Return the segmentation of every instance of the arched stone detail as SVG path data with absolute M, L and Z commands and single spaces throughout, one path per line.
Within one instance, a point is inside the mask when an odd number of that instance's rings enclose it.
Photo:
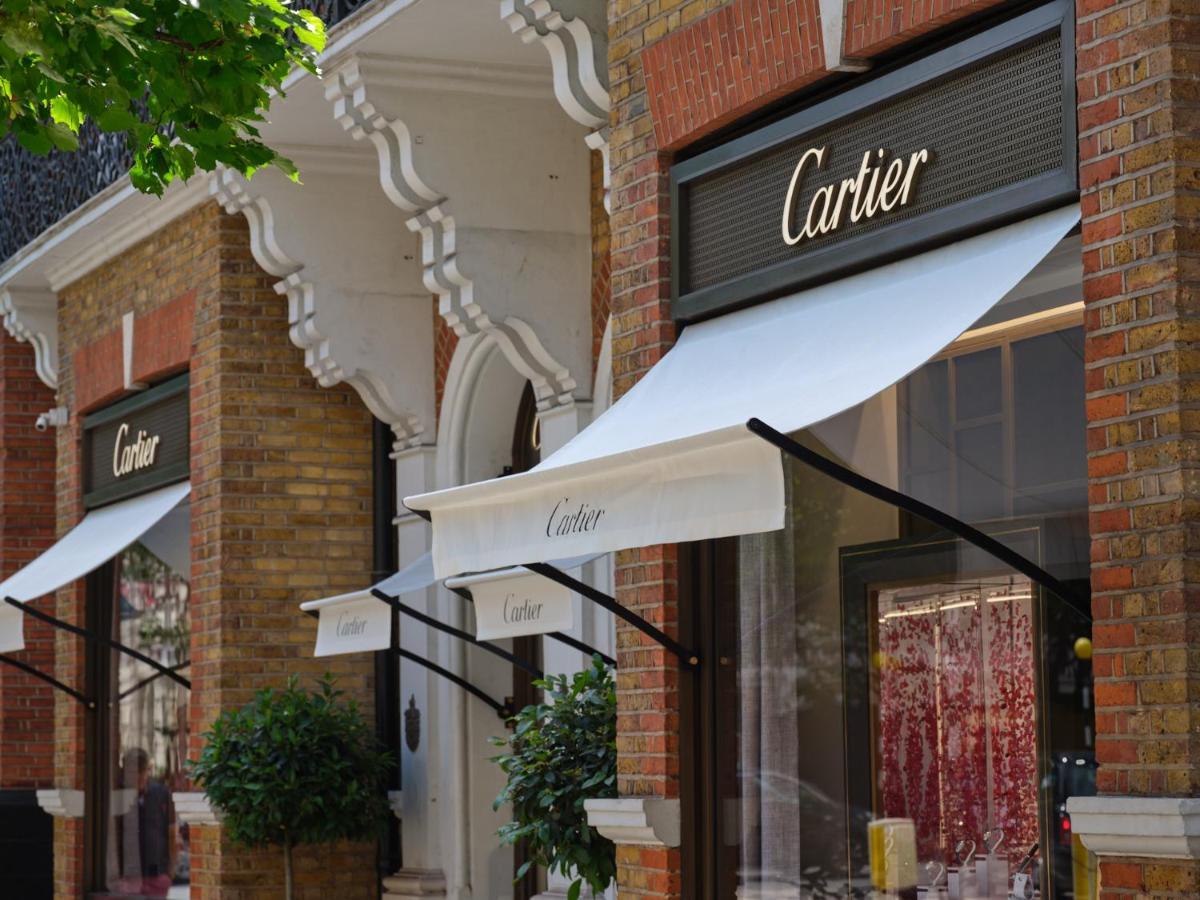
M 578 384 L 568 367 L 557 360 L 529 324 L 517 316 L 494 317 L 477 298 L 476 280 L 467 273 L 460 251 L 460 230 L 447 195 L 417 172 L 415 147 L 422 141 L 403 119 L 386 117 L 368 96 L 367 61 L 355 56 L 327 76 L 326 98 L 332 102 L 334 118 L 356 141 L 369 140 L 378 153 L 380 186 L 389 200 L 408 215 L 406 227 L 420 236 L 424 285 L 439 299 L 439 313 L 460 339 L 481 333 L 494 338 L 514 367 L 532 383 L 540 410 L 572 404 Z M 502 266 L 503 254 L 488 246 L 488 238 L 482 237 L 475 242 L 481 260 Z M 487 271 L 498 271 L 494 264 Z
M 373 414 L 389 424 L 396 437 L 396 449 L 421 444 L 428 416 L 421 413 L 422 400 L 399 397 L 397 392 L 420 387 L 379 364 L 400 351 L 387 337 L 394 330 L 402 331 L 414 323 L 397 322 L 395 297 L 345 285 L 323 285 L 313 265 L 301 261 L 306 255 L 283 250 L 285 239 L 277 226 L 280 221 L 319 222 L 319 204 L 310 204 L 304 214 L 278 215 L 275 206 L 281 203 L 302 204 L 299 187 L 281 178 L 267 179 L 261 173 L 253 183 L 238 173 L 223 169 L 212 176 L 211 193 L 227 212 L 244 214 L 249 224 L 252 255 L 263 269 L 278 279 L 273 288 L 288 301 L 289 339 L 305 353 L 305 366 L 321 386 L 330 387 L 345 382 L 353 387 Z M 361 336 L 338 333 L 336 326 L 380 331 L 381 346 L 363 351 Z M 354 244 L 329 245 L 329 252 L 340 256 Z M 343 307 L 350 300 L 366 308 L 355 313 Z M 352 259 L 341 266 L 325 266 L 326 271 L 341 268 L 354 271 Z M 427 297 L 420 303 L 427 317 Z M 424 332 L 418 339 L 427 343 Z
M 51 389 L 57 390 L 58 360 L 57 298 L 52 291 L 11 287 L 0 290 L 0 312 L 3 316 L 4 327 L 12 337 L 19 341 L 32 343 L 35 354 L 35 370 L 40 380 Z

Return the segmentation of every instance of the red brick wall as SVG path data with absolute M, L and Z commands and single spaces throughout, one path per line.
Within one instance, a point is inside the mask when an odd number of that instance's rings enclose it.
M 8 577 L 53 543 L 55 532 L 54 483 L 55 442 L 53 433 L 39 432 L 34 427 L 37 415 L 55 406 L 54 394 L 36 376 L 34 349 L 4 333 L 0 338 L 0 578 Z M 28 674 L 0 663 L 0 789 L 51 787 L 53 783 L 54 690 Z M 53 628 L 27 616 L 24 625 L 26 650 L 10 655 L 47 673 L 55 673 Z
M 1173 0 L 1151 5 L 1127 0 L 1085 0 L 1077 6 L 1079 125 L 1085 278 L 1090 481 L 1099 785 L 1102 793 L 1185 796 L 1200 794 L 1200 736 L 1195 727 L 1200 681 L 1200 659 L 1192 649 L 1199 626 L 1200 577 L 1193 560 L 1199 488 L 1193 462 L 1200 457 L 1200 421 L 1190 402 L 1200 394 L 1200 247 L 1195 236 L 1200 233 L 1200 109 L 1195 104 L 1200 22 L 1192 0 Z M 1194 863 L 1111 859 L 1101 865 L 1103 898 L 1195 897 L 1200 889 L 1200 869 Z
M 604 204 L 604 161 L 600 152 L 594 151 L 590 154 L 591 225 L 592 245 L 591 283 L 592 372 L 594 381 L 596 364 L 600 351 L 611 310 L 611 269 L 608 213 Z
M 1003 5 L 1007 0 L 846 0 L 844 52 L 847 57 L 868 59 L 908 41 L 950 24 L 966 16 Z
M 435 377 L 435 395 L 436 411 L 439 418 L 447 375 L 458 341 L 458 336 L 439 313 L 439 299 L 435 296 L 432 303 Z
M 825 74 L 817 0 L 735 0 L 683 29 L 668 32 L 670 16 L 660 16 L 644 28 L 643 35 L 648 45 L 640 56 L 658 150 L 675 150 L 809 84 Z M 684 12 L 704 9 L 691 4 L 684 7 Z

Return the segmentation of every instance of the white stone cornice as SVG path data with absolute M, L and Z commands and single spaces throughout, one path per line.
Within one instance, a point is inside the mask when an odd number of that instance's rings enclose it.
M 177 818 L 182 822 L 189 825 L 219 825 L 221 821 L 220 812 L 213 807 L 206 794 L 202 792 L 174 792 L 172 798 Z
M 83 790 L 54 788 L 52 789 L 37 789 L 36 794 L 37 804 L 47 813 L 55 818 L 76 819 L 82 818 L 84 814 L 84 794 Z
M 1071 797 L 1067 803 L 1073 833 L 1079 836 L 1087 849 L 1100 856 L 1117 856 L 1141 858 L 1200 859 L 1200 798 L 1164 798 L 1120 796 Z
M 653 798 L 586 799 L 585 804 L 589 825 L 617 844 L 628 844 L 673 847 L 680 846 L 681 830 L 680 803 L 679 799 Z
M 532 257 L 532 251 L 519 242 L 532 239 L 530 228 L 460 228 L 444 186 L 418 172 L 417 156 L 421 146 L 439 135 L 419 135 L 406 119 L 386 115 L 373 98 L 374 92 L 405 96 L 403 82 L 395 79 L 396 63 L 386 66 L 377 58 L 351 57 L 329 76 L 325 96 L 333 105 L 333 116 L 355 140 L 369 140 L 378 151 L 380 186 L 387 199 L 408 215 L 406 226 L 421 237 L 423 283 L 439 300 L 439 312 L 460 338 L 479 333 L 493 334 L 514 367 L 531 381 L 540 409 L 571 403 L 577 384 L 570 371 L 546 347 L 532 327 L 516 315 L 494 315 L 479 297 L 485 289 L 513 292 L 520 286 L 513 278 L 522 274 L 522 260 Z M 481 283 L 466 271 L 461 246 L 466 231 L 470 233 L 475 251 L 470 264 L 487 275 Z M 476 122 L 475 139 L 486 142 L 488 134 L 487 122 Z M 478 196 L 463 196 L 462 203 L 482 202 Z M 486 154 L 489 148 L 479 143 L 472 151 Z M 425 104 L 432 102 L 428 93 L 421 95 Z M 545 251 L 546 240 L 539 241 L 539 249 Z M 470 166 L 468 153 L 460 157 Z
M 19 341 L 32 343 L 35 354 L 35 369 L 40 380 L 52 389 L 57 389 L 58 342 L 57 323 L 57 297 L 52 291 L 9 287 L 0 292 L 0 311 L 3 315 L 4 326 L 10 335 Z
M 594 129 L 607 125 L 609 120 L 607 56 L 607 6 L 598 0 L 501 0 L 501 17 L 521 40 L 527 43 L 540 42 L 546 49 L 552 61 L 555 96 L 567 114 L 582 125 Z

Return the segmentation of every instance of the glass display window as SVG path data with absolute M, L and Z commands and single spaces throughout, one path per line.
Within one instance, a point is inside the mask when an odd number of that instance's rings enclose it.
M 97 757 L 102 824 L 97 833 L 101 884 L 108 895 L 126 898 L 164 897 L 181 899 L 190 896 L 190 838 L 188 826 L 177 819 L 172 798 L 174 792 L 191 790 L 186 771 L 189 690 L 124 653 L 106 651 L 97 671 L 108 705 L 97 721 L 101 741 Z M 99 573 L 112 584 L 111 591 L 96 591 L 97 613 L 114 638 L 184 675 L 188 672 L 191 622 L 189 579 L 190 566 L 189 511 L 185 501 Z
M 710 813 L 698 864 L 704 895 L 718 898 L 923 897 L 950 900 L 1006 900 L 1012 894 L 1058 900 L 1093 900 L 1096 863 L 1071 834 L 1066 798 L 1095 792 L 1081 304 L 1019 289 L 944 353 L 864 404 L 793 437 L 841 464 L 975 526 L 1045 570 L 1059 583 L 1059 594 L 907 510 L 875 499 L 785 456 L 789 514 L 784 529 L 693 547 L 693 566 L 712 580 L 696 607 L 694 629 L 710 642 L 703 654 L 715 664 L 702 689 L 703 737 L 695 768 L 708 793 L 697 805 Z

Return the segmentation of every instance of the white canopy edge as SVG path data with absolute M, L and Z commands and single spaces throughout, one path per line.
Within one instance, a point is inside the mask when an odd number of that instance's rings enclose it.
M 465 588 L 469 589 L 472 585 L 529 577 L 546 580 L 543 576 L 533 573 L 522 565 L 508 568 L 468 574 L 446 579 L 444 583 L 446 587 L 452 589 Z M 548 564 L 562 571 L 568 571 L 579 568 L 606 555 L 605 553 L 593 553 L 560 560 L 549 561 Z
M 0 584 L 0 597 L 10 597 L 24 604 L 45 595 L 90 573 L 139 539 L 182 501 L 190 493 L 190 483 L 186 481 L 171 485 L 88 512 L 75 527 L 34 560 Z M 23 627 L 24 613 L 3 602 L 0 606 L 0 653 L 24 649 Z
M 861 403 L 907 376 L 953 341 L 1019 284 L 1079 220 L 1078 205 L 1073 205 L 808 290 L 690 326 L 660 362 L 588 428 L 529 472 L 406 498 L 408 508 L 430 512 L 433 524 L 433 566 L 439 577 L 522 564 L 556 557 L 775 530 L 784 524 L 784 484 L 780 452 L 744 429 L 753 416 L 786 433 L 806 428 Z

